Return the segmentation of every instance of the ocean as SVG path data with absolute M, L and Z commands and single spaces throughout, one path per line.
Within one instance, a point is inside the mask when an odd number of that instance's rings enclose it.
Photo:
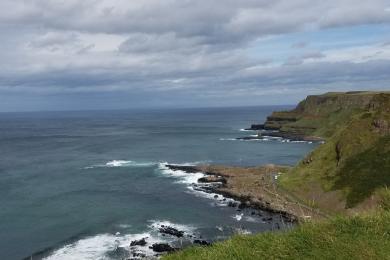
M 242 166 L 252 166 L 270 163 L 286 165 L 293 165 L 316 146 L 311 143 L 288 142 L 279 139 L 242 141 L 234 139 L 254 133 L 241 130 L 253 123 L 261 123 L 272 111 L 292 108 L 288 106 L 266 107 L 139 110 L 57 112 L 0 113 L 0 259 L 122 259 L 132 240 L 147 237 L 148 243 L 163 241 L 171 242 L 169 236 L 162 236 L 157 230 L 162 224 L 171 226 L 210 241 L 225 239 L 235 233 L 252 233 L 275 229 L 275 222 L 266 222 L 245 212 L 240 212 L 208 194 L 195 191 L 190 187 L 199 175 L 168 170 L 165 164 L 220 164 Z M 146 246 L 143 253 L 153 254 Z

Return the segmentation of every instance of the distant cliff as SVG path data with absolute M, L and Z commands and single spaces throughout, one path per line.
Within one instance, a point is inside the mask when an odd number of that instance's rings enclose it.
M 309 96 L 292 111 L 273 113 L 267 120 L 265 128 L 270 126 L 283 132 L 304 135 L 321 136 L 327 141 L 312 152 L 291 171 L 283 176 L 279 181 L 282 186 L 313 207 L 318 207 L 332 213 L 350 213 L 377 208 L 381 202 L 381 197 L 385 192 L 389 193 L 387 189 L 390 185 L 390 92 L 349 92 L 345 93 L 329 93 L 317 96 Z
M 280 132 L 271 134 L 292 139 L 314 140 L 322 138 L 327 138 L 333 135 L 334 131 L 339 127 L 347 122 L 351 116 L 365 111 L 370 105 L 375 106 L 376 98 L 381 93 L 377 92 L 347 92 L 343 93 L 333 92 L 320 95 L 315 95 L 309 96 L 298 104 L 296 108 L 290 111 L 283 111 L 273 112 L 267 119 L 263 125 L 254 125 L 253 127 L 261 128 L 267 130 L 277 130 Z M 382 95 L 389 95 L 389 93 L 382 93 Z

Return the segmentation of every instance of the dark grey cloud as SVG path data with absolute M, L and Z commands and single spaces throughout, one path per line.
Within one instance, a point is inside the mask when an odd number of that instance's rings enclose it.
M 346 56 L 343 49 L 339 54 L 316 50 L 307 40 L 286 44 L 290 52 L 281 57 L 254 55 L 251 46 L 257 40 L 299 32 L 315 31 L 346 26 L 390 23 L 389 1 L 383 0 L 361 1 L 357 4 L 354 0 L 335 0 L 316 2 L 305 0 L 226 0 L 222 1 L 190 0 L 171 0 L 167 1 L 153 0 L 134 1 L 122 0 L 69 0 L 65 1 L 55 0 L 2 0 L 0 4 L 0 33 L 4 36 L 0 42 L 0 94 L 5 104 L 10 104 L 6 97 L 36 95 L 41 99 L 28 98 L 31 102 L 54 96 L 62 104 L 61 99 L 86 100 L 92 104 L 98 104 L 91 100 L 97 94 L 99 101 L 105 96 L 110 96 L 110 100 L 136 97 L 137 103 L 159 101 L 165 104 L 172 104 L 169 98 L 180 97 L 184 104 L 227 104 L 253 102 L 258 97 L 266 95 L 272 100 L 282 93 L 296 93 L 297 96 L 327 88 L 367 87 L 379 84 L 385 88 L 390 86 L 390 76 L 384 72 L 389 66 L 390 55 L 387 44 L 376 44 L 373 51 L 358 50 L 360 57 L 355 58 L 351 50 Z

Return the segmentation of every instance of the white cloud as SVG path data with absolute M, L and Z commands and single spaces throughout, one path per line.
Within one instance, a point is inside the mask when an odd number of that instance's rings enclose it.
M 254 57 L 251 50 L 254 44 L 262 44 L 262 40 L 277 36 L 282 42 L 290 33 L 348 26 L 390 23 L 387 0 L 356 1 L 350 0 L 311 1 L 307 0 L 241 0 L 210 1 L 202 0 L 147 0 L 139 1 L 117 0 L 86 0 L 82 1 L 42 0 L 31 1 L 19 0 L 2 0 L 0 4 L 0 32 L 3 36 L 0 45 L 0 94 L 13 91 L 52 93 L 119 91 L 143 91 L 157 95 L 159 91 L 171 91 L 187 93 L 189 99 L 199 95 L 193 94 L 201 90 L 203 95 L 244 95 L 246 90 L 256 93 L 272 93 L 271 87 L 287 91 L 309 88 L 308 84 L 314 80 L 309 73 L 315 74 L 319 79 L 314 84 L 335 84 L 346 86 L 346 79 L 355 84 L 369 81 L 368 73 L 363 79 L 361 72 L 363 66 L 368 66 L 371 77 L 390 83 L 390 76 L 383 74 L 380 66 L 387 66 L 390 59 L 390 46 L 382 43 L 329 50 L 316 50 L 306 39 L 289 43 L 287 53 L 283 59 L 263 57 L 261 52 Z M 345 78 L 338 71 L 330 69 L 334 66 L 341 69 L 348 68 Z

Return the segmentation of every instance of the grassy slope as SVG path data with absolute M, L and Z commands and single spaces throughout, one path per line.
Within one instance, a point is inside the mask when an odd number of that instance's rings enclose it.
M 302 134 L 308 136 L 314 136 L 326 138 L 331 137 L 338 128 L 346 123 L 350 117 L 364 111 L 367 105 L 373 97 L 378 95 L 378 92 L 355 92 L 339 93 L 331 92 L 322 95 L 314 96 L 308 96 L 304 101 L 300 102 L 294 110 L 288 111 L 275 112 L 271 115 L 270 119 L 265 123 L 268 127 L 271 126 L 283 132 Z M 292 118 L 296 122 L 289 122 Z M 383 92 L 388 94 L 390 96 L 390 92 Z
M 355 207 L 365 201 L 368 207 L 375 208 L 377 204 L 374 197 L 367 201 L 374 194 L 382 188 L 390 186 L 390 134 L 382 133 L 373 126 L 376 120 L 390 121 L 390 94 L 377 98 L 377 105 L 374 109 L 363 111 L 355 111 L 349 120 L 344 120 L 344 115 L 340 115 L 337 120 L 331 120 L 337 125 L 332 136 L 325 143 L 308 155 L 306 159 L 302 161 L 289 173 L 280 178 L 280 184 L 286 189 L 294 193 L 308 203 L 331 213 L 343 213 L 347 210 Z M 323 127 L 320 131 L 326 131 L 330 128 Z M 345 123 L 340 125 L 340 117 Z M 336 114 L 331 116 L 337 118 Z
M 181 259 L 297 259 L 390 259 L 390 212 L 384 212 L 371 216 L 358 216 L 351 218 L 337 218 L 321 223 L 307 223 L 286 232 L 271 232 L 250 236 L 236 236 L 229 240 L 224 242 L 217 243 L 209 247 L 192 247 L 174 254 L 166 256 L 162 259 L 170 260 Z

